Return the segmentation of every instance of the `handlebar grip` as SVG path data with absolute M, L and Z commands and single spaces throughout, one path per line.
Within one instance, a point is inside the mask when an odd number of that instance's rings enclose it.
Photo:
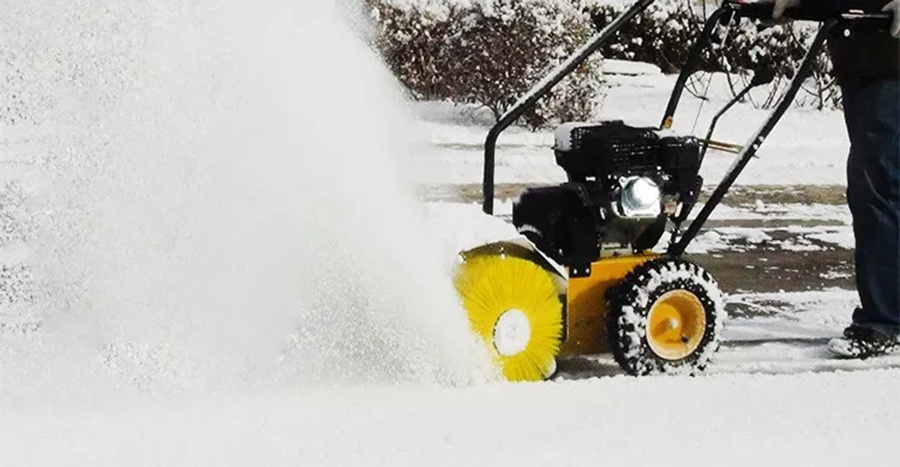
M 851 29 L 861 29 L 886 31 L 890 29 L 893 16 L 889 13 L 878 12 L 874 13 L 863 12 L 858 10 L 850 10 L 837 13 L 826 11 L 816 6 L 814 2 L 805 2 L 800 7 L 790 8 L 785 11 L 784 18 L 788 20 L 811 21 L 822 22 L 833 19 L 838 20 L 842 25 Z M 766 2 L 746 2 L 742 0 L 726 0 L 725 5 L 734 10 L 736 16 L 762 21 L 771 21 L 773 17 L 774 3 Z
M 883 31 L 890 31 L 892 25 L 893 15 L 889 13 L 864 13 L 852 11 L 840 14 L 843 23 L 849 24 L 851 29 L 863 29 Z
M 727 3 L 734 8 L 738 16 L 759 20 L 773 20 L 774 3 L 768 2 L 746 2 L 735 0 Z M 795 20 L 816 21 L 820 22 L 833 18 L 828 13 L 819 8 L 812 7 L 811 2 L 807 2 L 799 7 L 789 8 L 785 11 L 784 19 Z

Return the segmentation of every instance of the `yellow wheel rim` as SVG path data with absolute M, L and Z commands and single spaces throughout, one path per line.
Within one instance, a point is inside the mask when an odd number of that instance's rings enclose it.
M 455 285 L 468 316 L 472 330 L 484 341 L 506 379 L 513 381 L 540 381 L 551 375 L 555 367 L 555 358 L 559 350 L 562 331 L 562 307 L 552 275 L 537 265 L 524 259 L 509 256 L 483 255 L 467 259 L 460 267 L 456 274 Z
M 707 322 L 705 310 L 702 304 L 695 294 L 684 290 L 674 290 L 663 295 L 654 303 L 649 314 L 647 340 L 653 352 L 661 358 L 674 361 L 681 360 L 689 356 L 698 349 L 704 336 Z

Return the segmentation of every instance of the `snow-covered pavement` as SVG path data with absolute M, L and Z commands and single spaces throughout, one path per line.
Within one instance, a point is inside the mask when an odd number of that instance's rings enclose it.
M 0 417 L 0 464 L 21 467 L 44 466 L 412 466 L 660 466 L 896 466 L 896 456 L 890 451 L 900 433 L 900 370 L 880 371 L 773 376 L 719 375 L 696 378 L 620 378 L 535 384 L 503 384 L 469 387 L 396 386 L 232 394 L 154 402 L 126 400 L 84 408 L 32 407 L 7 407 Z

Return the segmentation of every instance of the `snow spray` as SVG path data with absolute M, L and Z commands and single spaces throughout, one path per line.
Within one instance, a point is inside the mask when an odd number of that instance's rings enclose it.
M 224 388 L 285 379 L 294 384 L 425 381 L 458 383 L 484 378 L 493 371 L 471 334 L 450 282 L 420 221 L 421 210 L 400 176 L 407 135 L 401 95 L 383 65 L 352 31 L 332 1 L 176 1 L 63 0 L 38 2 L 5 2 L 2 28 L 17 72 L 26 75 L 29 123 L 42 131 L 40 164 L 46 182 L 33 206 L 37 228 L 29 259 L 42 290 L 44 362 L 23 373 L 0 369 L 0 381 L 8 388 L 30 377 L 66 380 L 66 387 L 91 392 L 97 378 L 119 385 L 155 390 L 161 387 Z

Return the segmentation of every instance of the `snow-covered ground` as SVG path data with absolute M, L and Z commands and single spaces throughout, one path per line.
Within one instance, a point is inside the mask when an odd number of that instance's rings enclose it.
M 313 385 L 272 383 L 212 392 L 160 391 L 159 373 L 169 374 L 158 353 L 130 355 L 131 361 L 116 362 L 115 368 L 131 365 L 111 380 L 124 377 L 125 394 L 103 388 L 95 395 L 80 393 L 68 400 L 42 399 L 26 394 L 0 401 L 0 465 L 33 466 L 80 465 L 214 465 L 218 466 L 279 465 L 586 465 L 609 464 L 625 466 L 688 465 L 854 465 L 891 466 L 897 461 L 880 450 L 900 434 L 900 411 L 895 402 L 900 389 L 900 356 L 862 362 L 833 360 L 823 348 L 824 340 L 841 332 L 857 299 L 851 290 L 829 290 L 813 292 L 737 293 L 727 299 L 754 311 L 726 322 L 724 345 L 706 377 L 634 378 L 619 376 L 609 356 L 596 356 L 581 362 L 562 363 L 558 380 L 537 384 L 482 383 L 454 385 L 414 382 Z M 432 203 L 426 209 L 429 229 L 443 239 L 444 258 L 466 247 L 515 235 L 509 223 L 482 215 L 474 204 Z M 25 347 L 8 347 L 5 356 L 22 359 L 41 338 L 40 330 L 6 338 L 19 340 Z M 825 209 L 797 209 L 792 217 L 834 218 Z M 724 217 L 751 218 L 762 214 L 751 209 L 724 211 Z M 750 229 L 731 232 L 749 239 L 766 233 Z M 720 238 L 720 244 L 726 255 L 730 243 Z M 712 242 L 700 242 L 713 250 Z
M 320 389 L 311 391 L 269 392 L 153 402 L 121 401 L 117 404 L 90 408 L 26 407 L 7 408 L 0 419 L 0 464 L 14 466 L 325 466 L 423 466 L 549 466 L 553 465 L 680 466 L 894 466 L 897 458 L 890 450 L 900 429 L 897 406 L 900 378 L 897 369 L 864 372 L 789 375 L 720 375 L 697 378 L 609 379 L 535 384 L 458 387 L 410 386 Z

